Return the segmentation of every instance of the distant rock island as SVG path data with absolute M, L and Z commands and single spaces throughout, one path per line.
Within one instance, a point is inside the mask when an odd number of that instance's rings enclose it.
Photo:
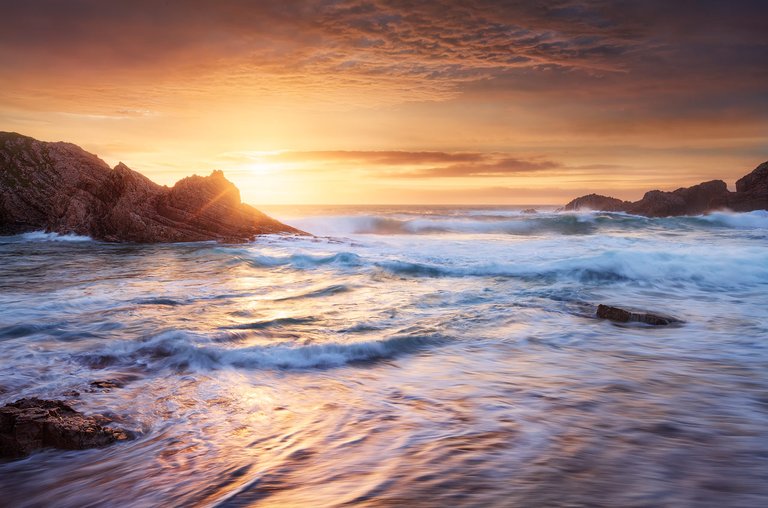
M 753 171 L 736 182 L 736 192 L 728 191 L 726 183 L 721 180 L 714 180 L 669 192 L 655 190 L 647 192 L 641 200 L 632 202 L 596 194 L 590 194 L 575 199 L 565 205 L 564 210 L 571 211 L 583 209 L 602 211 L 623 212 L 650 217 L 659 217 L 689 215 L 697 215 L 718 210 L 728 210 L 739 212 L 768 209 L 768 162 L 764 162 Z
M 250 241 L 257 235 L 278 233 L 307 234 L 280 222 L 241 202 L 239 190 L 219 170 L 206 177 L 196 175 L 182 179 L 171 188 L 154 183 L 150 179 L 120 163 L 113 169 L 96 156 L 71 143 L 39 141 L 16 133 L 0 132 L 0 235 L 11 235 L 42 230 L 55 233 L 85 235 L 101 241 L 151 243 L 204 241 L 241 242 Z

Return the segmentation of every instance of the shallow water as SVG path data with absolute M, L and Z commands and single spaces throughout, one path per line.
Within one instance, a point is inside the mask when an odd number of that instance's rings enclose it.
M 250 245 L 183 244 L 150 246 L 106 244 L 40 233 L 0 239 L 0 404 L 28 396 L 68 399 L 82 412 L 107 414 L 140 437 L 99 451 L 41 451 L 23 460 L 0 462 L 0 505 L 19 506 L 469 506 L 766 506 L 768 493 L 768 213 L 714 214 L 704 217 L 649 219 L 617 214 L 524 214 L 515 208 L 334 208 L 275 209 L 275 215 L 319 238 L 265 237 Z M 675 327 L 622 326 L 591 318 L 598 302 L 662 312 L 686 321 Z M 91 380 L 118 380 L 124 387 L 106 390 L 88 388 Z

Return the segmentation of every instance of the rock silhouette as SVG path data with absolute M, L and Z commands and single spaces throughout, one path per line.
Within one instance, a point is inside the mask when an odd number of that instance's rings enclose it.
M 170 188 L 159 185 L 120 162 L 114 169 L 96 156 L 71 143 L 42 142 L 16 133 L 0 132 L 0 234 L 7 235 L 41 230 L 64 234 L 71 233 L 109 242 L 181 242 L 215 240 L 227 242 L 243 242 L 252 240 L 256 235 L 278 233 L 307 234 L 271 218 L 252 207 L 241 203 L 239 190 L 217 170 L 207 177 L 193 176 L 183 179 Z
M 714 180 L 669 192 L 655 190 L 647 192 L 641 200 L 634 202 L 624 201 L 614 198 L 595 194 L 591 194 L 577 198 L 565 205 L 564 210 L 571 211 L 583 209 L 618 212 L 623 212 L 651 217 L 659 217 L 702 214 L 712 211 L 726 209 L 739 212 L 768 209 L 768 161 L 757 167 L 754 171 L 738 180 L 736 184 L 736 192 L 728 191 L 726 183 L 720 180 Z

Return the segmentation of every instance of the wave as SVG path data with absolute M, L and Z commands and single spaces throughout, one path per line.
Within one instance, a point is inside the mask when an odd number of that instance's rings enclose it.
M 768 252 L 749 250 L 724 258 L 716 252 L 708 254 L 700 253 L 673 253 L 654 251 L 620 251 L 612 250 L 589 256 L 545 262 L 495 263 L 470 266 L 456 266 L 394 261 L 375 263 L 377 267 L 399 276 L 430 277 L 504 277 L 540 280 L 563 279 L 584 282 L 604 283 L 633 281 L 647 283 L 665 283 L 671 281 L 679 283 L 691 283 L 705 287 L 732 287 L 736 285 L 768 284 Z M 743 266 L 750 266 L 750 270 L 744 270 Z
M 80 354 L 77 359 L 88 366 L 99 368 L 115 365 L 128 366 L 139 366 L 152 370 L 170 369 L 176 371 L 206 371 L 228 368 L 251 369 L 307 369 L 340 367 L 344 365 L 377 361 L 415 353 L 446 342 L 447 338 L 435 335 L 397 336 L 375 341 L 297 345 L 282 343 L 269 346 L 255 346 L 243 348 L 229 348 L 216 346 L 223 341 L 183 331 L 176 330 L 162 333 L 145 341 L 135 341 L 112 344 L 106 352 Z
M 416 217 L 354 216 L 315 217 L 299 222 L 302 227 L 317 234 L 336 235 L 352 235 L 356 234 L 375 235 L 414 235 L 437 234 L 491 234 L 532 235 L 548 232 L 554 232 L 564 234 L 588 234 L 594 231 L 596 227 L 594 215 L 580 214 L 550 214 L 535 215 L 519 213 L 515 215 L 504 215 L 496 214 L 490 215 L 470 214 L 463 217 L 455 216 L 422 216 Z
M 758 210 L 745 213 L 723 212 L 716 212 L 701 216 L 695 218 L 702 221 L 713 225 L 738 229 L 768 229 L 768 210 Z
M 325 265 L 358 266 L 362 264 L 360 256 L 350 252 L 340 252 L 331 255 L 293 254 L 281 256 L 258 255 L 260 254 L 240 255 L 236 259 L 243 261 L 255 267 L 267 267 L 290 266 L 296 268 L 311 268 Z
M 95 241 L 91 237 L 82 235 L 50 233 L 43 231 L 36 231 L 18 235 L 23 241 L 40 242 L 91 242 Z
M 247 323 L 244 323 L 223 327 L 225 329 L 254 330 L 261 330 L 275 327 L 276 328 L 285 326 L 307 324 L 315 322 L 317 320 L 312 317 L 285 317 L 279 318 Z
M 283 297 L 275 299 L 274 301 L 283 301 L 306 298 L 317 298 L 334 295 L 335 294 L 345 293 L 352 290 L 349 286 L 341 284 L 336 284 L 305 292 L 300 294 Z
M 482 255 L 466 245 L 436 245 L 430 242 L 403 245 L 400 241 L 385 245 L 376 244 L 360 250 L 361 254 L 346 252 L 327 254 L 298 253 L 290 255 L 238 254 L 238 259 L 260 268 L 282 266 L 297 270 L 310 270 L 323 266 L 332 267 L 344 273 L 381 273 L 401 277 L 427 278 L 454 277 L 504 277 L 553 282 L 557 280 L 596 283 L 632 282 L 662 284 L 669 282 L 694 284 L 703 287 L 730 287 L 768 283 L 768 251 L 755 247 L 745 247 L 735 250 L 705 245 L 677 244 L 672 250 L 667 242 L 601 236 L 594 246 L 587 239 L 575 245 L 557 240 L 546 240 L 509 245 L 503 243 L 487 245 Z M 350 287 L 343 284 L 331 284 L 296 295 L 288 295 L 281 299 L 321 297 L 349 291 Z M 313 244 L 303 246 L 307 249 L 317 248 Z
M 605 229 L 631 230 L 645 227 L 679 229 L 717 227 L 725 227 L 737 229 L 754 228 L 768 229 L 768 212 L 764 210 L 746 213 L 716 212 L 707 215 L 657 218 L 652 218 L 619 212 L 582 211 L 525 213 L 515 210 L 507 211 L 491 210 L 487 211 L 473 210 L 454 213 L 421 214 L 326 216 L 311 217 L 294 221 L 300 227 L 319 235 L 422 235 L 447 234 L 494 234 L 528 236 L 547 234 L 574 235 L 590 235 Z
M 149 305 L 172 306 L 177 306 L 184 305 L 188 302 L 185 302 L 169 298 L 157 297 L 150 297 L 136 300 L 135 299 L 135 303 L 141 305 Z

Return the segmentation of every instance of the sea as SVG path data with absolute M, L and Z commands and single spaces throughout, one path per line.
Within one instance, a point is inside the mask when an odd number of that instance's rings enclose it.
M 550 207 L 352 206 L 268 207 L 270 214 L 315 236 L 265 236 L 247 244 L 109 244 L 74 236 L 40 232 L 0 238 L 0 406 L 26 396 L 68 401 L 79 412 L 105 415 L 137 438 L 100 449 L 77 451 L 45 449 L 22 459 L 0 461 L 0 507 L 202 507 L 297 506 L 434 507 L 453 506 L 768 507 L 768 212 L 718 213 L 695 217 L 649 218 L 606 212 L 561 213 Z M 596 319 L 599 303 L 672 316 L 682 321 L 666 327 Z

